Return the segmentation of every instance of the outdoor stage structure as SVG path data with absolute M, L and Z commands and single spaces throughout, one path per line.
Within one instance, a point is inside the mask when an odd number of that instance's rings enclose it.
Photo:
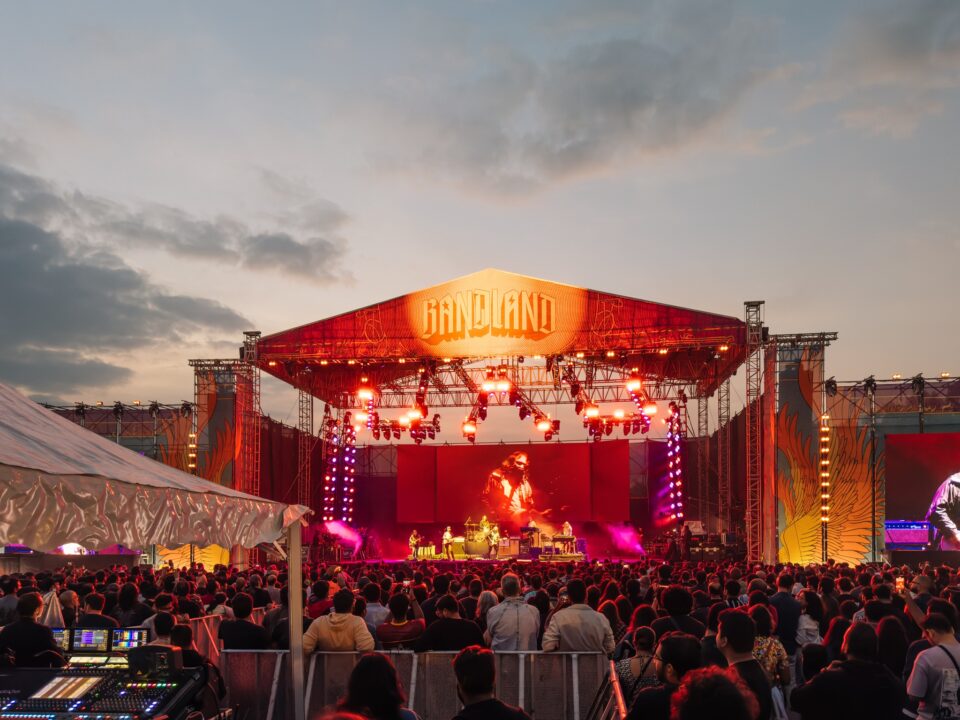
M 949 376 L 838 381 L 826 375 L 826 351 L 837 339 L 836 333 L 773 334 L 763 325 L 763 302 L 746 302 L 744 319 L 685 309 L 488 270 L 442 285 L 270 336 L 246 332 L 239 359 L 190 361 L 195 377 L 194 402 L 65 406 L 52 409 L 143 454 L 227 486 L 281 501 L 311 505 L 319 517 L 348 518 L 358 482 L 380 484 L 397 473 L 398 440 L 430 445 L 437 436 L 436 423 L 465 429 L 464 442 L 486 442 L 483 420 L 488 406 L 514 406 L 523 422 L 538 423 L 544 438 L 554 443 L 570 431 L 555 426 L 543 409 L 556 404 L 572 405 L 597 443 L 642 435 L 647 402 L 658 401 L 663 418 L 675 403 L 686 482 L 686 519 L 703 520 L 709 532 L 745 536 L 749 558 L 807 563 L 829 557 L 854 564 L 882 558 L 888 496 L 900 479 L 887 486 L 888 463 L 924 464 L 931 443 L 960 439 L 960 380 Z M 299 389 L 299 426 L 286 426 L 260 413 L 260 372 L 275 376 Z M 630 442 L 631 475 L 647 454 L 633 452 L 657 444 Z M 618 416 L 604 406 L 630 404 L 635 411 Z M 731 380 L 741 367 L 745 377 L 742 395 Z M 731 394 L 744 402 L 740 413 L 731 414 Z M 361 424 L 360 449 L 355 452 L 354 424 Z M 315 426 L 315 401 L 324 403 Z M 652 498 L 653 476 L 644 492 Z
M 742 365 L 747 375 L 744 446 L 746 469 L 742 528 L 750 557 L 773 557 L 776 550 L 772 474 L 767 474 L 764 488 L 763 435 L 774 427 L 764 420 L 763 387 L 764 351 L 770 337 L 762 324 L 762 302 L 746 302 L 745 319 L 686 309 L 540 280 L 496 270 L 485 271 L 328 319 L 264 337 L 248 332 L 239 363 L 229 363 L 236 378 L 238 417 L 235 474 L 238 488 L 255 492 L 261 463 L 257 461 L 258 372 L 264 371 L 299 389 L 297 501 L 314 507 L 321 519 L 351 522 L 355 479 L 355 425 L 362 425 L 373 440 L 407 437 L 420 444 L 435 436 L 441 408 L 462 408 L 467 415 L 460 425 L 465 441 L 474 442 L 481 433 L 489 405 L 516 405 L 520 420 L 533 422 L 547 442 L 562 431 L 543 408 L 550 405 L 572 404 L 596 442 L 615 430 L 640 433 L 649 425 L 652 402 L 674 410 L 680 420 L 670 428 L 689 452 L 693 435 L 697 457 L 695 477 L 686 479 L 692 501 L 677 519 L 710 519 L 711 529 L 732 535 L 739 526 L 732 515 L 734 490 L 729 380 Z M 323 467 L 322 497 L 311 497 L 317 446 Z M 708 431 L 710 399 L 716 399 L 719 427 L 711 445 Z M 606 413 L 604 404 L 633 403 L 632 413 Z M 314 432 L 314 400 L 325 403 L 318 434 Z M 697 401 L 697 423 L 693 434 L 687 413 L 690 402 Z M 207 373 L 220 362 L 194 361 L 197 373 Z M 717 482 L 710 483 L 711 465 Z

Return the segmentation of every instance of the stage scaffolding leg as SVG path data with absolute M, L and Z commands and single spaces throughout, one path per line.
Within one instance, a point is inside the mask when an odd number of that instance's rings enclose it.
M 763 524 L 763 557 L 766 562 L 776 562 L 779 558 L 778 540 L 779 540 L 778 514 L 777 463 L 778 354 L 776 341 L 772 340 L 764 345 L 764 357 L 763 396 L 761 401 L 763 437 L 762 472 L 763 498 L 762 510 Z
M 299 389 L 299 422 L 297 487 L 298 503 L 310 508 L 312 491 L 311 485 L 312 477 L 311 458 L 315 441 L 313 429 L 314 399 L 312 394 L 305 390 Z
M 302 625 L 303 611 L 302 592 L 290 592 L 288 597 L 289 611 L 288 617 L 290 645 L 290 676 L 291 680 L 294 720 L 305 720 L 304 662 L 303 651 L 303 630 Z M 296 522 L 287 527 L 287 543 L 289 579 L 288 587 L 303 588 L 302 569 L 302 547 L 301 538 L 302 528 L 300 522 Z
M 709 445 L 708 416 L 708 397 L 699 397 L 697 401 L 697 451 L 698 455 L 697 472 L 697 504 L 698 516 L 705 527 L 711 527 L 708 521 L 709 509 L 709 502 L 707 496 L 708 481 Z
M 241 491 L 254 495 L 260 495 L 260 426 L 261 422 L 260 399 L 260 372 L 257 364 L 257 349 L 260 333 L 256 331 L 244 332 L 244 363 L 237 366 L 237 380 L 236 411 L 238 430 L 240 441 L 239 466 L 237 470 L 237 486 Z M 254 564 L 258 557 L 257 549 L 251 549 L 248 554 L 249 561 Z
M 730 381 L 728 377 L 719 387 L 717 395 L 718 399 L 717 463 L 718 493 L 718 512 L 720 532 L 725 533 L 732 532 L 731 521 L 731 503 L 732 499 L 730 481 Z
M 747 354 L 745 366 L 746 384 L 745 413 L 746 486 L 745 490 L 747 559 L 753 561 L 764 559 L 762 551 L 763 530 L 762 503 L 762 436 L 761 409 L 763 322 L 762 315 L 763 301 L 745 302 L 745 317 L 747 328 Z

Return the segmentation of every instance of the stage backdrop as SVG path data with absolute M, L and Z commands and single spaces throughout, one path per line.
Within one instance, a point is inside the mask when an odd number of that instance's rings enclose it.
M 935 491 L 948 476 L 960 472 L 960 433 L 892 434 L 886 437 L 886 508 L 887 518 L 893 520 L 920 520 L 925 518 Z
M 399 446 L 398 453 L 397 521 L 403 523 L 449 523 L 458 525 L 470 518 L 477 522 L 483 514 L 514 525 L 524 524 L 531 517 L 548 523 L 593 521 L 616 522 L 629 520 L 629 450 L 627 440 L 601 443 L 551 444 L 530 444 L 428 447 Z

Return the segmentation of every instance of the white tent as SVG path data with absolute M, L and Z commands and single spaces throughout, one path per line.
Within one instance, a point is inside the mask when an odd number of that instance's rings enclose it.
M 36 550 L 51 551 L 71 541 L 93 550 L 116 544 L 142 549 L 154 544 L 173 546 L 187 544 L 249 547 L 279 539 L 287 526 L 296 523 L 309 509 L 298 505 L 289 506 L 239 492 L 195 477 L 137 454 L 91 432 L 47 410 L 6 385 L 0 384 L 0 544 L 22 544 Z

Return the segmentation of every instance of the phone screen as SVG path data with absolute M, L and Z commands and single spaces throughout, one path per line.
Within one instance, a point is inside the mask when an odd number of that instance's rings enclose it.
M 900 576 L 900 577 L 895 578 L 895 587 L 897 592 L 903 592 L 905 585 L 905 581 L 904 577 Z
M 403 583 L 403 587 L 410 587 L 411 583 L 411 581 L 409 580 L 404 580 Z

